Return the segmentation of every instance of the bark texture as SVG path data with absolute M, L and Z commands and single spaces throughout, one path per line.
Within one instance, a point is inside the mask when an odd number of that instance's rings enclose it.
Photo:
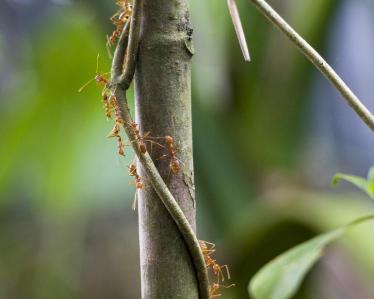
M 189 20 L 188 0 L 143 0 L 143 11 L 140 43 L 135 80 L 136 106 L 136 120 L 139 124 L 142 134 L 151 131 L 151 136 L 164 136 L 169 135 L 173 137 L 177 151 L 177 157 L 183 162 L 181 171 L 177 174 L 171 173 L 169 169 L 169 158 L 157 159 L 165 153 L 165 149 L 154 146 L 148 149 L 160 173 L 185 214 L 192 227 L 195 229 L 195 218 L 192 143 L 191 98 L 191 58 L 193 54 L 192 43 L 192 30 Z M 168 213 L 151 186 L 145 182 L 146 188 L 138 193 L 139 228 L 142 292 L 142 298 L 198 298 L 198 292 L 196 276 L 187 248 L 175 223 Z M 139 164 L 140 176 L 146 177 L 144 171 Z

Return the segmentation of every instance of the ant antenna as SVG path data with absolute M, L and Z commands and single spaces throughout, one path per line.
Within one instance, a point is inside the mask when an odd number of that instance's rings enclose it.
M 85 83 L 82 87 L 80 87 L 78 91 L 79 93 L 83 91 L 94 79 L 95 81 L 95 78 L 93 78 L 91 79 Z M 99 74 L 98 73 L 99 63 L 99 53 L 97 54 L 96 63 L 96 70 L 95 75 Z
M 100 55 L 98 52 L 96 62 L 96 70 L 95 74 L 98 74 L 99 64 L 99 59 Z
M 83 86 L 78 89 L 78 93 L 82 92 L 94 79 L 93 77 L 92 79 L 91 79 L 84 84 Z
M 79 93 L 83 91 L 83 89 L 87 87 L 91 82 L 95 80 L 97 83 L 102 84 L 107 84 L 108 82 L 108 81 L 105 77 L 105 75 L 109 74 L 111 72 L 102 73 L 104 74 L 99 74 L 99 59 L 100 55 L 98 52 L 96 60 L 96 70 L 95 77 L 86 82 L 78 91 Z

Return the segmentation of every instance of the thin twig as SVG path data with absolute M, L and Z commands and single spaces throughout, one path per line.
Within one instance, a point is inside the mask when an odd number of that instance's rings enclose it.
M 119 81 L 123 86 L 126 91 L 133 80 L 135 71 L 137 54 L 138 54 L 138 50 L 140 37 L 141 15 L 142 7 L 142 1 L 133 1 L 133 10 L 131 18 L 130 31 L 129 36 L 128 49 L 125 62 L 125 67 L 124 71 L 119 80 Z
M 312 63 L 335 87 L 345 99 L 349 105 L 366 124 L 374 133 L 374 117 L 371 113 L 334 70 L 320 55 L 315 49 L 311 46 L 287 23 L 265 0 L 249 0 L 267 19 L 289 38 L 289 39 Z
M 121 35 L 119 39 L 121 42 L 122 47 L 116 47 L 114 55 L 112 62 L 112 66 L 111 73 L 112 79 L 120 77 L 123 71 L 123 64 L 124 58 L 126 54 L 126 48 L 128 43 L 129 35 L 129 31 L 131 19 L 131 16 L 127 21 L 121 33 Z
M 139 150 L 138 139 L 133 129 L 129 125 L 132 121 L 126 96 L 126 92 L 129 85 L 124 85 L 116 73 L 112 73 L 111 82 L 112 80 L 111 89 L 113 95 L 114 95 L 119 106 L 124 129 L 128 138 L 137 141 L 131 143 L 134 151 L 138 158 L 151 184 L 176 224 L 188 248 L 197 276 L 200 298 L 205 299 L 209 299 L 209 280 L 204 258 L 196 235 L 182 210 L 164 182 L 162 178 L 148 153 L 143 153 Z M 130 33 L 129 48 L 127 48 L 127 41 L 126 34 L 122 33 L 118 43 L 114 54 L 112 70 L 117 70 L 123 65 L 124 59 L 124 52 L 137 51 L 138 47 L 130 48 L 132 35 Z M 136 60 L 136 53 L 128 53 L 128 57 L 127 64 L 133 64 L 135 71 Z M 133 78 L 133 72 L 128 74 Z M 125 73 L 120 76 L 123 77 Z
M 247 44 L 244 33 L 243 27 L 241 22 L 239 13 L 235 0 L 227 0 L 227 2 L 229 10 L 234 27 L 239 43 L 243 56 L 245 61 L 248 62 L 251 60 Z

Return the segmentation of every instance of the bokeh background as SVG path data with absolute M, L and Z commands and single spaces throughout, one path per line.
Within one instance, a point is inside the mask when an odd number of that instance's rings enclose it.
M 106 55 L 105 36 L 113 30 L 108 17 L 115 11 L 114 1 L 94 0 L 0 0 L 0 298 L 11 299 L 140 298 L 137 216 L 130 208 L 135 194 L 125 167 L 133 158 L 130 152 L 125 160 L 117 158 L 115 142 L 104 138 L 112 125 L 105 119 L 100 98 L 100 88 L 92 84 L 81 93 L 76 90 L 95 74 L 97 52 L 101 54 L 100 71 L 108 71 L 110 61 Z M 315 235 L 373 211 L 374 204 L 346 183 L 333 189 L 330 183 L 332 175 L 339 171 L 365 176 L 370 166 L 374 165 L 374 137 L 323 78 L 246 0 L 238 2 L 253 62 L 244 64 L 224 0 L 191 0 L 196 54 L 194 58 L 193 85 L 194 148 L 196 173 L 199 238 L 217 243 L 219 261 L 230 266 L 234 288 L 224 291 L 225 298 L 248 298 L 247 286 L 250 278 L 262 265 L 290 247 Z M 374 0 L 272 0 L 274 7 L 323 54 L 368 106 L 374 112 Z M 373 224 L 365 224 L 354 230 L 339 243 L 329 249 L 326 256 L 307 278 L 297 298 L 314 299 L 374 299 L 374 259 Z

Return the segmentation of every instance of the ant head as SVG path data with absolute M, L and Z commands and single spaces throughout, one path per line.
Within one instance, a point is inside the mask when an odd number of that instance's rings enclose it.
M 129 175 L 131 176 L 135 176 L 136 172 L 136 166 L 134 164 L 131 164 L 128 166 L 129 170 Z
M 132 129 L 137 130 L 138 128 L 138 124 L 134 122 L 130 122 L 129 124 Z
M 95 79 L 95 81 L 99 83 L 103 81 L 103 79 L 104 79 L 102 75 L 98 74 L 97 74 L 94 79 Z
M 110 102 L 113 104 L 115 104 L 117 100 L 115 96 L 116 95 L 111 95 L 110 98 Z
M 170 136 L 165 136 L 166 143 L 171 144 L 173 144 L 173 138 Z
M 204 250 L 208 249 L 208 248 L 205 242 L 203 241 L 199 241 L 200 245 L 200 247 Z
M 142 182 L 141 181 L 137 181 L 139 182 L 136 182 L 136 188 L 139 189 L 143 189 L 144 186 Z
M 139 149 L 142 154 L 145 154 L 147 152 L 146 145 L 142 142 L 140 143 L 139 144 Z
M 219 271 L 220 270 L 220 266 L 216 263 L 215 263 L 212 268 L 213 268 L 214 271 Z
M 213 283 L 212 286 L 212 292 L 217 291 L 220 287 L 221 286 L 217 283 Z
M 170 168 L 173 173 L 178 173 L 180 170 L 180 163 L 179 161 L 174 159 L 174 160 L 170 162 Z

